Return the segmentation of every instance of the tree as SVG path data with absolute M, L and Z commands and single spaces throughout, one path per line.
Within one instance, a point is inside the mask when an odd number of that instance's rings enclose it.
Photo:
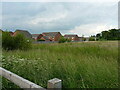
M 102 32 L 97 34 L 96 36 L 97 40 L 120 40 L 120 29 L 111 29 L 107 31 L 102 31 Z
M 16 50 L 14 49 L 26 50 L 30 48 L 31 46 L 31 41 L 23 36 L 22 34 L 19 34 L 16 36 L 15 37 L 11 36 L 9 32 L 6 31 L 2 33 L 2 45 L 3 49 L 8 50 Z
M 15 45 L 14 46 L 14 41 L 13 37 L 11 37 L 9 32 L 5 31 L 7 32 L 3 32 L 2 35 L 2 47 L 6 50 L 13 50 Z
M 95 41 L 95 37 L 91 36 L 89 39 L 89 41 Z
M 101 34 L 99 33 L 96 35 L 96 39 L 97 41 L 101 38 Z
M 70 42 L 72 41 L 69 39 L 67 39 L 62 36 L 59 41 L 59 43 Z

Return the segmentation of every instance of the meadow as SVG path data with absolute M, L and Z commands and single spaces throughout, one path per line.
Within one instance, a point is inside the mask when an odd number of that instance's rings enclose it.
M 118 65 L 117 61 L 118 57 L 118 42 L 116 41 L 100 41 L 96 42 L 90 42 L 70 43 L 64 43 L 44 44 L 33 44 L 33 48 L 27 51 L 16 50 L 12 51 L 4 51 L 3 49 L 2 56 L 2 67 L 3 67 L 8 70 L 17 74 L 22 77 L 27 79 L 45 88 L 47 87 L 47 81 L 54 78 L 58 78 L 62 80 L 63 89 L 64 88 L 117 88 L 118 86 Z M 9 85 L 3 78 L 4 87 L 9 87 L 10 83 Z

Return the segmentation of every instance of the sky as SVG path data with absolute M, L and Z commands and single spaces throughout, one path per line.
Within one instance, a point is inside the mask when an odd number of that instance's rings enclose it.
M 114 28 L 118 28 L 118 2 L 3 2 L 2 5 L 2 29 L 5 30 L 15 31 L 16 29 L 27 30 L 31 33 L 34 34 L 39 34 L 43 32 L 60 32 L 64 35 L 65 34 L 77 34 L 80 36 L 84 35 L 85 36 L 95 35 L 96 34 L 102 32 L 100 31 L 108 30 Z

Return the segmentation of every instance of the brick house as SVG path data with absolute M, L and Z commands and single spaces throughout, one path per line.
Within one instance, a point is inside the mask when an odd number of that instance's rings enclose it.
M 60 32 L 45 32 L 41 34 L 45 37 L 42 37 L 46 40 L 50 39 L 48 40 L 52 41 L 59 41 L 59 40 L 61 37 L 62 36 Z
M 10 31 L 9 32 L 12 37 L 14 34 L 14 32 Z
M 37 40 L 42 39 L 40 38 L 44 35 L 40 34 L 32 34 L 32 38 L 35 40 Z
M 16 30 L 13 35 L 14 36 L 19 35 L 17 34 L 21 34 L 25 36 L 26 38 L 31 39 L 32 39 L 32 36 L 28 31 L 24 30 Z
M 64 35 L 64 38 L 69 39 L 72 41 L 79 41 L 79 39 L 78 35 L 66 34 L 68 35 Z
M 42 36 L 41 39 L 41 40 L 48 41 L 52 41 L 50 38 L 46 36 Z
M 79 41 L 84 41 L 84 38 L 83 37 L 79 37 Z

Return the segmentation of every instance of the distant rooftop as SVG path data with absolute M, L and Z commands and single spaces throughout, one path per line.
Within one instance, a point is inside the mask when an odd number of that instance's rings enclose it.
M 32 34 L 32 37 L 37 37 L 41 34 Z
M 43 32 L 42 34 L 46 36 L 53 37 L 57 35 L 57 34 L 61 32 Z
M 64 37 L 76 37 L 77 36 L 78 38 L 78 35 L 76 34 L 65 34 Z

